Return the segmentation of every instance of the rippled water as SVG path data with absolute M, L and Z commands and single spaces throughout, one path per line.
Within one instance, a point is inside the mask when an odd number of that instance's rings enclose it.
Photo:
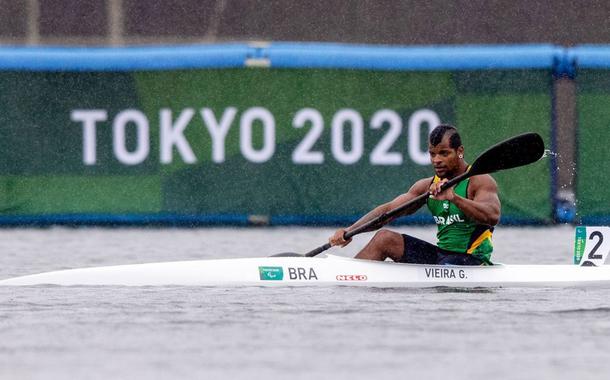
M 460 379 L 504 378 L 509 379 L 600 379 L 610 376 L 610 298 L 608 289 L 510 289 L 476 290 L 445 289 L 303 288 L 107 287 L 0 287 L 0 379 L 81 379 L 274 378 L 395 379 L 399 378 Z M 285 251 L 305 252 L 323 243 L 332 230 L 308 228 L 198 229 L 54 229 L 0 229 L 0 246 L 3 256 L 0 278 L 75 267 L 207 258 L 264 256 Z M 571 227 L 533 228 L 500 228 L 495 235 L 495 261 L 510 263 L 572 263 L 573 232 Z M 371 236 L 363 234 L 345 249 L 334 252 L 351 257 Z M 426 228 L 399 228 L 421 238 L 433 240 L 434 229 Z

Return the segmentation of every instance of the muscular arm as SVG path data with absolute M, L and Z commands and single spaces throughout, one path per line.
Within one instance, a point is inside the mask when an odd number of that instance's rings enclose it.
M 431 182 L 431 177 L 417 181 L 406 193 L 400 195 L 391 201 L 383 204 L 377 207 L 365 215 L 352 225 L 345 230 L 350 231 L 392 210 L 401 206 L 407 202 L 427 192 L 429 183 Z M 399 217 L 411 214 L 418 210 L 423 205 L 418 205 L 418 207 L 410 208 L 398 215 L 394 216 L 386 222 L 388 223 Z M 381 227 L 381 225 L 375 225 L 366 231 L 372 231 Z
M 500 216 L 500 203 L 497 192 L 497 185 L 494 179 L 488 175 L 480 175 L 471 178 L 468 191 L 468 198 L 466 198 L 456 195 L 453 189 L 449 189 L 435 196 L 434 199 L 446 199 L 453 203 L 464 212 L 467 217 L 479 223 L 494 226 L 499 222 Z
M 329 243 L 333 246 L 339 245 L 343 247 L 351 242 L 351 238 L 346 240 L 344 236 L 346 232 L 351 231 L 388 212 L 403 205 L 413 199 L 429 191 L 428 187 L 432 179 L 428 178 L 417 182 L 405 193 L 400 195 L 391 201 L 383 204 L 377 207 L 365 215 L 352 225 L 345 229 L 338 229 L 329 239 Z M 399 214 L 395 215 L 384 223 L 388 223 L 401 216 L 411 214 L 412 214 L 423 205 L 414 205 L 414 207 L 410 207 Z M 381 228 L 383 224 L 373 224 L 363 232 L 373 231 Z

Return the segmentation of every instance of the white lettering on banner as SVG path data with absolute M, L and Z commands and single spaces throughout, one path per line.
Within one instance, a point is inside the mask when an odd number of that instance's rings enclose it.
M 421 127 L 424 123 L 428 124 L 428 136 L 436 126 L 440 124 L 440 120 L 438 116 L 434 111 L 427 109 L 422 109 L 413 113 L 409 119 L 408 126 L 408 149 L 409 155 L 412 161 L 420 165 L 430 165 L 430 156 L 427 148 L 424 150 L 421 149 Z
M 330 137 L 325 132 L 325 124 L 321 112 L 312 108 L 304 108 L 297 111 L 292 120 L 292 126 L 296 129 L 305 129 L 308 123 L 312 124 L 302 138 L 295 142 L 291 157 L 294 164 L 322 165 L 325 161 L 325 153 L 314 148 L 320 139 L 331 138 L 321 146 L 330 146 L 330 152 L 335 161 L 345 165 L 355 164 L 361 160 L 365 150 L 365 122 L 359 111 L 352 109 L 341 109 L 333 115 L 330 127 Z M 397 144 L 403 133 L 403 116 L 393 110 L 381 109 L 374 113 L 370 120 L 370 128 L 374 130 L 385 130 L 370 151 L 369 163 L 374 166 L 400 165 L 404 163 L 404 150 L 415 165 L 430 165 L 429 155 L 424 143 L 422 133 L 426 123 L 428 135 L 441 120 L 434 111 L 427 109 L 417 110 L 410 116 L 406 133 L 408 137 L 407 147 L 401 149 L 402 144 Z M 137 165 L 147 159 L 150 152 L 151 136 L 148 117 L 136 108 L 119 111 L 112 121 L 112 146 L 115 158 L 125 165 Z M 242 157 L 253 163 L 264 163 L 273 158 L 276 150 L 276 123 L 274 115 L 264 107 L 252 107 L 242 112 L 239 122 L 239 147 Z M 197 112 L 194 108 L 186 108 L 180 111 L 163 108 L 159 110 L 159 161 L 163 164 L 172 164 L 176 151 L 184 163 L 193 164 L 198 161 L 185 132 Z M 238 114 L 237 107 L 228 107 L 223 110 L 219 120 L 211 108 L 201 108 L 199 114 L 208 132 L 211 144 L 211 152 L 198 152 L 199 156 L 210 154 L 214 163 L 226 162 L 227 137 Z M 98 129 L 98 123 L 108 121 L 108 111 L 100 109 L 76 109 L 71 112 L 71 121 L 82 123 L 83 139 L 83 164 L 88 165 L 97 165 L 97 135 L 103 131 Z M 126 136 L 135 127 L 135 144 L 131 144 L 128 151 Z M 282 136 L 281 141 L 291 143 L 295 141 Z M 367 137 L 378 135 L 371 132 Z
M 332 126 L 331 150 L 336 160 L 341 163 L 346 165 L 353 164 L 360 160 L 364 149 L 364 123 L 360 114 L 356 111 L 352 109 L 342 109 L 336 113 L 332 120 Z M 345 134 L 344 127 L 348 122 L 351 127 L 351 150 L 347 152 L 344 148 L 344 138 Z
M 77 110 L 79 109 L 71 111 L 71 121 L 83 123 L 83 162 L 87 165 L 95 165 L 97 157 L 96 152 L 97 145 L 96 144 L 96 123 L 107 120 L 107 110 Z
M 275 151 L 275 121 L 273 116 L 267 109 L 260 107 L 254 107 L 245 111 L 240 120 L 240 149 L 243 156 L 252 162 L 259 163 L 268 161 L 273 155 Z M 263 128 L 263 146 L 260 150 L 256 150 L 253 146 L 252 136 L 253 124 L 255 120 L 261 120 Z
M 172 162 L 172 156 L 173 148 L 175 145 L 185 163 L 196 163 L 196 158 L 192 150 L 183 133 L 196 111 L 191 108 L 184 109 L 180 114 L 176 122 L 172 124 L 172 110 L 165 108 L 160 111 L 160 162 L 167 164 Z
M 221 163 L 225 161 L 225 139 L 237 112 L 237 108 L 233 107 L 228 107 L 222 115 L 220 122 L 218 122 L 212 110 L 208 108 L 203 108 L 200 112 L 212 140 L 212 160 L 216 163 Z
M 135 165 L 144 161 L 148 157 L 150 147 L 149 138 L 149 125 L 148 120 L 142 112 L 137 110 L 126 110 L 119 113 L 115 118 L 113 124 L 113 148 L 115 155 L 120 162 L 129 165 Z M 126 126 L 131 123 L 135 124 L 136 130 L 136 149 L 132 152 L 128 151 L 126 145 Z
M 306 108 L 298 111 L 293 119 L 293 127 L 298 128 L 302 128 L 308 121 L 311 122 L 311 128 L 304 138 L 297 146 L 293 152 L 292 157 L 293 162 L 297 164 L 322 164 L 324 161 L 324 156 L 322 152 L 318 151 L 312 151 L 313 146 L 320 137 L 324 129 L 324 125 L 323 118 L 319 111 L 311 108 Z
M 376 112 L 372 117 L 370 125 L 372 129 L 381 129 L 384 123 L 388 122 L 389 126 L 388 132 L 383 137 L 371 153 L 370 160 L 371 164 L 376 165 L 401 165 L 403 162 L 403 157 L 401 153 L 397 152 L 388 152 L 399 137 L 402 131 L 402 119 L 394 110 L 384 109 Z

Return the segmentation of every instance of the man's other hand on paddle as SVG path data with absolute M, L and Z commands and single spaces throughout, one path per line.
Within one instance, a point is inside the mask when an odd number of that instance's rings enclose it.
M 347 231 L 346 229 L 338 229 L 334 234 L 334 235 L 330 237 L 329 242 L 330 246 L 335 246 L 339 245 L 342 247 L 344 247 L 349 244 L 352 240 L 351 238 L 346 240 L 344 236 Z

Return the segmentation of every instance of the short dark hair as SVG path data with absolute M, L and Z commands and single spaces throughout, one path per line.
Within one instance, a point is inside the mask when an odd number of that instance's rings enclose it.
M 449 133 L 449 141 L 451 149 L 456 149 L 462 145 L 461 138 L 457 130 L 457 128 L 449 124 L 441 124 L 436 127 L 430 134 L 429 138 L 429 142 L 432 146 L 436 146 L 441 142 L 445 135 Z

